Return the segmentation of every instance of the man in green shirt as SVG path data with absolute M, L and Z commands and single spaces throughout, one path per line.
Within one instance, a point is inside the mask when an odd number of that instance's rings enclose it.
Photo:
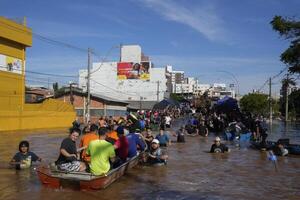
M 90 168 L 91 173 L 95 175 L 102 175 L 106 173 L 110 170 L 110 161 L 114 163 L 115 157 L 115 151 L 113 145 L 105 140 L 106 136 L 106 133 L 109 131 L 105 128 L 103 127 L 101 128 L 100 128 L 98 132 L 99 134 L 99 138 L 98 140 L 94 140 L 90 142 L 86 152 L 91 157 L 89 166 Z

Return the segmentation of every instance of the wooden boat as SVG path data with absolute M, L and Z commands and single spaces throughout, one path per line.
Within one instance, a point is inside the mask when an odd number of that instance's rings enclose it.
M 106 174 L 99 176 L 94 175 L 90 173 L 84 172 L 69 172 L 63 171 L 51 170 L 49 166 L 42 166 L 37 169 L 38 176 L 42 184 L 47 187 L 52 188 L 64 188 L 84 190 L 96 190 L 103 189 L 107 187 L 112 183 L 124 175 L 127 170 L 132 168 L 138 164 L 142 153 L 128 160 L 127 162 L 116 168 L 111 170 Z

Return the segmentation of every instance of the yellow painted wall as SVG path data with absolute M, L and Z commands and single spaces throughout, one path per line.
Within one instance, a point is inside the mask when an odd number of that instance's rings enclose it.
M 69 127 L 76 116 L 73 105 L 56 100 L 50 99 L 38 104 L 25 104 L 25 53 L 26 47 L 32 46 L 32 33 L 30 28 L 16 23 L 3 17 L 0 17 L 0 55 L 2 55 L 20 59 L 22 63 L 22 69 L 20 70 L 20 74 L 12 72 L 4 71 L 0 69 L 0 131 L 24 130 L 29 129 L 56 128 Z
M 0 131 L 24 130 L 31 129 L 56 128 L 69 127 L 76 116 L 72 105 L 57 100 L 51 99 L 46 99 L 43 103 L 37 104 L 24 104 L 24 111 L 16 110 L 12 111 L 6 110 L 0 112 Z

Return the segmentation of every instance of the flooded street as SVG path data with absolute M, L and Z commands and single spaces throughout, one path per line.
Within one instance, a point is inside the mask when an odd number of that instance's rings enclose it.
M 9 169 L 7 164 L 17 150 L 18 143 L 22 139 L 26 139 L 30 141 L 31 145 L 31 150 L 41 157 L 46 164 L 57 159 L 60 143 L 63 138 L 67 136 L 67 132 L 59 131 L 47 132 L 39 131 L 44 134 L 36 134 L 25 133 L 19 134 L 5 133 L 1 134 L 0 149 L 1 174 L 0 185 L 0 199 L 41 199 L 45 200 L 60 199 L 70 199 L 74 200 L 93 199 L 214 199 L 300 199 L 300 156 L 282 157 L 278 159 L 278 171 L 276 171 L 272 162 L 267 160 L 266 153 L 257 151 L 247 147 L 239 148 L 234 145 L 228 144 L 232 152 L 228 154 L 218 155 L 207 153 L 212 143 L 213 135 L 207 138 L 195 137 L 186 137 L 186 144 L 181 144 L 173 143 L 171 147 L 168 149 L 169 159 L 168 165 L 159 167 L 139 166 L 133 169 L 119 180 L 104 190 L 92 192 L 87 192 L 67 190 L 54 190 L 43 187 L 39 181 L 35 169 L 19 171 L 13 169 Z M 274 123 L 270 139 L 276 140 L 283 136 L 291 138 L 291 143 L 300 143 L 300 137 L 299 128 L 295 125 L 289 126 L 287 132 L 282 125 Z M 179 121 L 177 125 L 181 125 Z

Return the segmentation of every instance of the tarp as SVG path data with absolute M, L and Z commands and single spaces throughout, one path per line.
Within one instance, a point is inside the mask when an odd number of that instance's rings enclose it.
M 238 111 L 239 110 L 237 102 L 237 100 L 231 97 L 226 96 L 225 98 L 224 96 L 224 98 L 217 101 L 216 108 L 221 111 L 225 112 L 229 112 L 234 110 Z
M 153 106 L 153 109 L 156 110 L 162 110 L 166 108 L 171 106 L 174 107 L 179 107 L 179 103 L 176 101 L 172 99 L 165 99 L 161 101 Z

